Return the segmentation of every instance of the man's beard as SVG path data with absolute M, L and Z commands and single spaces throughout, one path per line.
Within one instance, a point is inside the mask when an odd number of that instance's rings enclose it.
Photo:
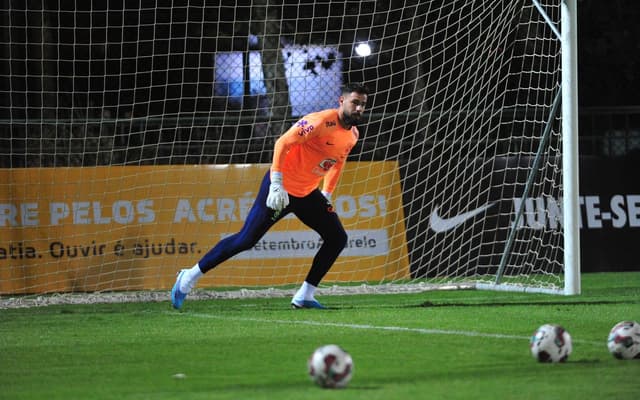
M 357 126 L 359 121 L 361 121 L 362 117 L 361 115 L 355 117 L 350 114 L 344 113 L 343 116 L 344 123 L 349 126 Z

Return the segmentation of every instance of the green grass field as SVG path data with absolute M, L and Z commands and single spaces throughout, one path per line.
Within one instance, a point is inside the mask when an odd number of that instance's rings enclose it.
M 0 399 L 368 399 L 631 399 L 640 396 L 640 360 L 619 361 L 607 352 L 606 339 L 610 327 L 624 319 L 640 320 L 640 272 L 583 275 L 582 296 L 565 296 L 477 291 L 444 291 L 415 294 L 326 296 L 321 299 L 331 310 L 290 310 L 288 298 L 186 301 L 183 312 L 172 311 L 169 302 L 51 306 L 0 310 Z M 348 388 L 330 390 L 314 386 L 307 376 L 306 361 L 316 347 L 332 342 L 341 345 L 352 354 L 356 370 Z M 528 342 L 535 327 L 547 322 L 562 324 L 573 337 L 573 352 L 566 364 L 539 364 L 530 356 Z

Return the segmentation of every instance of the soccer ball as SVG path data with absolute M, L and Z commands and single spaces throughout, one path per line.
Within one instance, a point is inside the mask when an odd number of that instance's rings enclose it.
M 640 359 L 640 323 L 633 321 L 622 321 L 615 325 L 610 331 L 607 341 L 607 346 L 610 353 L 615 357 L 619 359 Z
M 308 373 L 313 382 L 324 388 L 343 388 L 348 384 L 352 377 L 354 369 L 352 358 L 349 353 L 336 344 L 330 344 L 319 347 L 315 350 L 308 361 Z
M 568 332 L 561 326 L 554 324 L 544 324 L 535 331 L 530 340 L 530 349 L 533 356 L 538 362 L 550 362 L 557 363 L 566 361 L 572 350 L 572 341 Z

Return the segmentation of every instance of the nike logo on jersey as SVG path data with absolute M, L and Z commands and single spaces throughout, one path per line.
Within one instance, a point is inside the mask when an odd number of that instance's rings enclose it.
M 485 211 L 491 207 L 495 203 L 490 203 L 478 208 L 455 216 L 450 218 L 443 218 L 438 215 L 438 206 L 435 207 L 430 216 L 429 222 L 432 230 L 437 233 L 445 232 L 453 229 L 462 224 L 466 221 Z
M 332 146 L 335 144 L 333 143 L 332 143 L 328 141 L 327 140 L 326 144 Z

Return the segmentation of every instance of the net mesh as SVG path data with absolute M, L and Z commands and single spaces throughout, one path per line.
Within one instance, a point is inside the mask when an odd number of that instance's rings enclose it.
M 0 101 L 0 227 L 0 295 L 165 290 L 172 286 L 177 270 L 193 265 L 216 241 L 240 228 L 271 159 L 274 140 L 307 112 L 336 107 L 341 84 L 363 81 L 371 91 L 365 123 L 333 200 L 350 237 L 349 244 L 322 285 L 365 283 L 369 285 L 460 285 L 493 282 L 509 231 L 521 202 L 525 206 L 505 268 L 504 281 L 523 288 L 558 289 L 563 287 L 560 119 L 549 114 L 560 83 L 560 42 L 533 3 L 521 1 L 281 1 L 265 0 L 223 1 L 143 1 L 9 2 L 2 19 L 0 84 L 6 93 Z M 222 289 L 281 287 L 303 281 L 318 244 L 317 237 L 293 218 L 285 218 L 252 249 L 215 269 L 202 280 L 202 286 Z M 541 7 L 557 26 L 560 18 L 560 1 L 541 1 Z M 551 129 L 538 169 L 532 172 L 533 160 L 549 120 Z M 525 182 L 533 172 L 532 192 L 522 199 Z M 358 56 L 355 46 L 369 44 L 371 55 Z

